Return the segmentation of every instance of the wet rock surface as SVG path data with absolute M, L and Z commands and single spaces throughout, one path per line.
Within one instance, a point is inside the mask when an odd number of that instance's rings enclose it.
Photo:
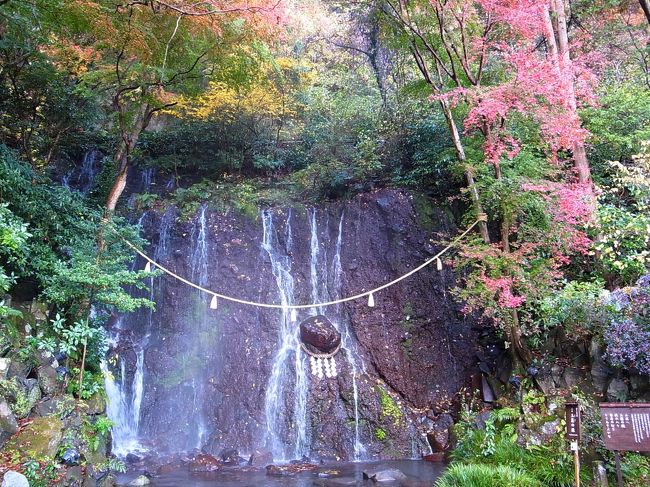
M 219 460 L 211 455 L 205 454 L 199 454 L 189 463 L 188 468 L 190 472 L 212 472 L 220 470 L 223 468 L 223 463 Z
M 306 472 L 314 472 L 318 470 L 318 468 L 316 464 L 297 462 L 299 463 L 293 463 L 286 465 L 267 465 L 266 470 L 267 475 L 274 476 L 294 476 Z
M 364 299 L 321 310 L 300 311 L 292 329 L 313 312 L 321 313 L 339 329 L 351 345 L 336 355 L 337 377 L 320 379 L 311 375 L 307 363 L 307 435 L 312 458 L 342 460 L 361 458 L 410 457 L 428 451 L 425 428 L 420 426 L 423 414 L 433 416 L 453 409 L 453 397 L 476 371 L 474 321 L 463 316 L 448 290 L 457 284 L 452 270 L 446 266 L 439 272 L 434 266 L 376 295 L 376 306 L 370 309 Z M 210 298 L 170 278 L 156 278 L 152 292 L 157 303 L 156 311 L 142 310 L 120 318 L 120 342 L 111 353 L 124 363 L 127 388 L 133 384 L 140 346 L 147 336 L 143 368 L 144 382 L 138 434 L 141 440 L 161 454 L 200 448 L 217 457 L 222 450 L 233 445 L 256 465 L 261 459 L 253 451 L 268 448 L 266 423 L 268 383 L 281 347 L 282 311 L 235 305 L 219 299 L 218 309 L 209 309 Z M 423 212 L 415 199 L 404 192 L 385 190 L 318 207 L 312 221 L 312 209 L 272 210 L 275 244 L 290 259 L 296 304 L 312 302 L 311 273 L 315 270 L 321 296 L 348 296 L 384 283 L 412 269 L 443 247 L 440 242 L 458 231 L 446 209 L 432 207 Z M 177 274 L 205 283 L 208 288 L 266 303 L 281 303 L 270 257 L 263 250 L 262 221 L 230 212 L 223 215 L 206 210 L 205 269 L 192 264 L 200 229 L 197 220 L 182 221 L 173 213 L 162 215 L 149 211 L 142 220 L 145 236 L 153 244 L 148 252 Z M 280 391 L 282 411 L 273 430 L 288 447 L 282 456 L 291 458 L 296 441 L 294 410 L 298 401 L 293 394 L 295 375 L 291 369 Z M 389 392 L 401 414 L 398 420 L 385 414 L 380 388 Z M 310 262 L 316 238 L 319 260 L 316 267 Z M 391 442 L 379 440 L 377 430 L 383 430 Z M 357 428 L 360 446 L 356 443 L 355 414 L 361 419 Z M 296 363 L 293 352 L 288 352 L 286 364 Z M 340 255 L 336 249 L 339 227 L 341 231 Z M 335 267 L 341 268 L 340 282 L 336 281 Z M 113 372 L 119 382 L 121 372 L 117 367 Z M 165 218 L 169 225 L 162 231 Z

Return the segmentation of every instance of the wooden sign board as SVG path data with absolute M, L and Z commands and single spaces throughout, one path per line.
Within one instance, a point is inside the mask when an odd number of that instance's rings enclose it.
M 607 449 L 617 451 L 650 451 L 650 403 L 601 403 L 600 408 L 604 442 Z
M 566 423 L 566 433 L 565 435 L 566 439 L 575 441 L 580 439 L 581 429 L 581 424 L 580 409 L 578 403 L 571 403 L 569 402 L 565 404 L 566 415 L 565 419 Z

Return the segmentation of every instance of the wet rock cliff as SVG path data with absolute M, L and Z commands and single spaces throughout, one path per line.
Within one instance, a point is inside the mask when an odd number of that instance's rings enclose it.
M 449 409 L 455 394 L 467 383 L 476 366 L 473 324 L 464 318 L 449 291 L 455 284 L 454 272 L 447 264 L 438 272 L 435 265 L 375 295 L 373 308 L 363 299 L 332 306 L 299 310 L 295 317 L 288 309 L 270 309 L 237 304 L 203 293 L 165 275 L 151 279 L 148 295 L 156 301 L 156 309 L 116 317 L 111 327 L 114 344 L 108 362 L 115 379 L 106 387 L 110 398 L 109 413 L 116 422 L 112 447 L 121 454 L 144 447 L 172 453 L 200 448 L 214 455 L 227 449 L 285 460 L 302 457 L 336 459 L 409 457 L 428 452 L 426 436 L 435 417 Z M 328 301 L 362 292 L 396 278 L 433 256 L 458 231 L 446 210 L 428 206 L 418 198 L 399 191 L 384 190 L 321 206 L 265 209 L 256 218 L 212 212 L 207 201 L 191 221 L 182 221 L 174 208 L 144 213 L 139 221 L 151 244 L 147 251 L 155 260 L 179 275 L 211 290 L 251 301 L 289 305 Z M 331 359 L 309 355 L 299 341 L 299 322 L 316 314 L 327 316 L 341 334 L 341 347 Z M 315 374 L 323 365 L 330 374 Z M 141 258 L 134 265 L 145 267 Z

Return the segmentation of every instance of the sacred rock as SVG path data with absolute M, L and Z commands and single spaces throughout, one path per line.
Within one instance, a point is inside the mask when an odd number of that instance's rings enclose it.
M 317 315 L 306 319 L 300 324 L 300 338 L 303 343 L 314 348 L 319 352 L 326 353 L 330 353 L 338 347 L 341 341 L 341 335 L 327 317 L 321 315 Z

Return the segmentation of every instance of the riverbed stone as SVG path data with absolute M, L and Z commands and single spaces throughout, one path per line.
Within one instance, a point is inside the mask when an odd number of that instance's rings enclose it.
M 140 475 L 127 484 L 130 487 L 137 487 L 141 486 L 148 485 L 151 483 L 151 479 L 145 475 Z
M 0 448 L 6 441 L 6 440 L 18 431 L 18 423 L 7 402 L 4 398 L 0 398 Z
M 341 336 L 329 319 L 322 315 L 317 315 L 306 319 L 300 324 L 300 337 L 304 344 L 310 345 L 323 353 L 329 353 L 335 350 L 339 345 L 341 341 Z
M 189 472 L 212 472 L 216 471 L 221 470 L 223 466 L 221 461 L 211 455 L 205 454 L 198 454 L 189 464 Z
M 34 458 L 38 458 L 47 457 L 54 458 L 56 454 L 63 437 L 63 422 L 56 416 L 47 416 L 49 417 L 36 418 L 17 435 L 7 442 L 7 447 L 16 450 L 24 456 Z
M 404 473 L 397 469 L 391 468 L 386 468 L 378 467 L 376 468 L 367 469 L 363 471 L 363 475 L 364 479 L 369 479 L 373 481 L 378 483 L 387 482 L 394 482 L 404 480 L 408 477 Z
M 292 463 L 285 465 L 267 465 L 266 470 L 267 475 L 272 476 L 278 476 L 282 477 L 287 476 L 291 477 L 301 473 L 308 472 L 314 472 L 319 468 L 315 465 L 310 463 Z
M 30 487 L 28 480 L 23 474 L 13 471 L 7 471 L 4 475 L 1 487 Z

